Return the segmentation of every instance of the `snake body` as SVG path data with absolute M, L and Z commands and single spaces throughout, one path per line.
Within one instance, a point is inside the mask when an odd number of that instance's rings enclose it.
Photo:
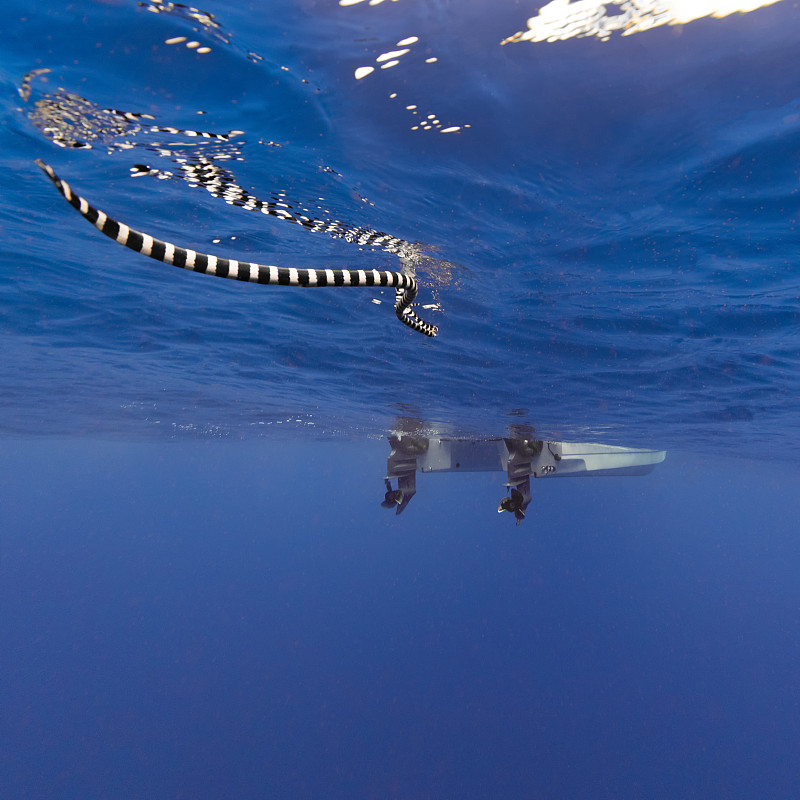
M 439 333 L 437 326 L 427 323 L 417 316 L 412 307 L 418 291 L 416 280 L 409 275 L 393 271 L 333 269 L 305 269 L 271 266 L 228 259 L 201 253 L 166 242 L 134 229 L 112 218 L 75 193 L 66 182 L 59 178 L 50 166 L 38 159 L 34 162 L 42 169 L 64 198 L 88 221 L 102 233 L 125 247 L 161 262 L 196 272 L 237 280 L 269 285 L 309 287 L 349 286 L 390 287 L 395 289 L 395 314 L 401 322 L 416 331 L 433 338 Z

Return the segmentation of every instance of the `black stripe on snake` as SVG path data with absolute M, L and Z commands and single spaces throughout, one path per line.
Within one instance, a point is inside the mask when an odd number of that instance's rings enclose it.
M 437 336 L 438 328 L 418 317 L 411 306 L 419 290 L 416 280 L 411 276 L 395 271 L 333 269 L 306 269 L 269 266 L 223 258 L 201 253 L 166 242 L 136 230 L 110 217 L 73 191 L 67 183 L 59 178 L 50 166 L 38 159 L 34 162 L 43 170 L 61 194 L 80 214 L 103 234 L 132 250 L 164 263 L 201 273 L 237 280 L 262 284 L 305 287 L 348 286 L 368 286 L 393 287 L 395 291 L 395 314 L 401 322 L 416 331 L 430 337 Z

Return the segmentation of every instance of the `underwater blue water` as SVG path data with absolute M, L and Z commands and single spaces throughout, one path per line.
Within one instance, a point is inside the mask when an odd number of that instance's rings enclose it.
M 153 0 L 59 3 L 4 0 L 0 57 L 0 335 L 0 670 L 3 674 L 0 795 L 11 797 L 791 797 L 798 780 L 798 465 L 800 457 L 800 8 L 793 2 L 599 38 L 573 21 L 559 41 L 510 41 L 545 4 L 466 2 L 209 1 L 200 9 Z M 494 513 L 505 476 L 426 476 L 413 505 L 396 519 L 379 508 L 389 432 L 398 421 L 470 436 L 503 436 L 511 425 L 533 427 L 540 438 L 667 450 L 667 460 L 645 479 L 538 483 L 533 505 L 520 529 Z M 105 213 L 161 239 L 228 258 L 299 268 L 412 270 L 419 284 L 417 314 L 440 327 L 429 339 L 396 320 L 391 290 L 260 286 L 191 274 L 121 248 L 85 223 L 33 163 L 38 157 Z M 326 224 L 373 230 L 403 241 L 402 255 L 231 204 L 180 176 L 185 165 L 212 162 L 249 194 Z M 632 7 L 621 0 L 593 6 L 606 23 Z
M 247 436 L 257 420 L 299 418 L 327 429 L 382 432 L 399 411 L 481 433 L 504 427 L 511 413 L 547 435 L 602 435 L 615 441 L 717 451 L 759 446 L 796 459 L 798 395 L 798 149 L 800 145 L 796 10 L 789 4 L 623 37 L 498 45 L 525 22 L 519 7 L 396 3 L 342 7 L 332 3 L 233 4 L 216 10 L 230 44 L 193 30 L 191 21 L 126 3 L 48 6 L 5 5 L 10 35 L 4 58 L 3 172 L 14 177 L 4 195 L 3 315 L 10 342 L 4 349 L 3 429 L 20 433 L 74 430 L 143 434 L 154 424 Z M 28 120 L 35 103 L 60 87 L 101 107 L 151 114 L 159 125 L 221 132 L 242 130 L 241 161 L 232 162 L 239 183 L 262 199 L 277 191 L 316 213 L 432 247 L 419 266 L 420 302 L 442 304 L 427 315 L 442 331 L 428 342 L 395 323 L 388 296 L 367 289 L 299 291 L 252 286 L 183 274 L 114 247 L 72 213 L 31 162 L 39 156 L 92 202 L 137 228 L 205 252 L 282 265 L 398 269 L 398 258 L 231 206 L 187 184 L 128 176 L 133 163 L 176 170 L 174 162 L 146 145 L 170 143 L 170 136 L 118 136 L 87 149 L 57 148 Z M 411 35 L 421 39 L 398 65 L 356 81 L 353 71 Z M 440 117 L 443 125 L 471 125 L 456 133 L 415 130 L 407 104 Z M 191 34 L 213 48 L 204 56 L 165 40 Z M 36 68 L 53 71 L 33 79 L 27 104 L 16 93 L 23 75 Z

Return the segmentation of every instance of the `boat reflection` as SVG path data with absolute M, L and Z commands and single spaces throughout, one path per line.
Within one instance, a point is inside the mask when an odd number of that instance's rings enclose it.
M 632 448 L 592 443 L 578 443 L 551 441 L 536 438 L 534 430 L 528 427 L 513 427 L 507 437 L 466 438 L 439 433 L 394 431 L 388 437 L 391 449 L 388 459 L 383 506 L 402 514 L 416 492 L 416 473 L 443 472 L 475 472 L 498 471 L 507 473 L 507 481 L 504 485 L 509 493 L 500 501 L 497 511 L 513 513 L 517 526 L 522 522 L 531 499 L 531 478 L 623 476 L 639 476 L 647 474 L 665 459 L 666 452 L 662 450 Z

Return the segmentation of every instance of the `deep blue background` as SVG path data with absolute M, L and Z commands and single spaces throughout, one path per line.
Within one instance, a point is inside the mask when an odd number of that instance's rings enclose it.
M 2 460 L 2 509 L 3 773 L 15 796 L 38 797 L 529 797 L 791 797 L 797 784 L 798 698 L 797 471 L 745 461 L 672 457 L 648 479 L 540 480 L 525 525 L 517 528 L 493 511 L 501 490 L 493 475 L 421 475 L 418 495 L 400 518 L 378 507 L 384 453 L 379 448 L 311 442 L 277 450 L 261 442 L 154 445 L 10 440 Z
M 382 797 L 791 798 L 798 782 L 800 630 L 797 541 L 800 389 L 800 171 L 800 12 L 793 3 L 623 37 L 498 45 L 536 12 L 537 5 L 400 1 L 342 7 L 333 2 L 212 3 L 223 39 L 177 13 L 154 14 L 128 0 L 50 4 L 6 0 L 0 15 L 6 43 L 0 61 L 0 340 L 0 795 L 17 798 Z M 240 183 L 262 199 L 281 191 L 297 206 L 425 244 L 428 258 L 416 264 L 421 303 L 440 301 L 442 310 L 420 312 L 441 326 L 431 341 L 398 324 L 387 296 L 368 290 L 293 290 L 245 285 L 180 272 L 118 248 L 79 219 L 31 162 L 42 157 L 97 205 L 155 236 L 220 255 L 292 266 L 400 268 L 399 259 L 232 207 L 182 182 L 127 177 L 134 162 L 175 170 L 152 143 L 173 139 L 136 133 L 132 150 L 111 139 L 87 149 L 59 149 L 29 119 L 35 103 L 61 87 L 104 107 L 151 114 L 161 126 L 244 131 L 241 160 L 230 164 Z M 668 459 L 646 478 L 538 482 L 523 526 L 495 513 L 504 475 L 420 475 L 417 496 L 400 518 L 381 509 L 389 432 L 398 416 L 472 435 L 502 436 L 511 424 L 531 424 L 545 438 L 664 448 Z M 421 41 L 398 66 L 355 81 L 353 72 L 413 34 Z M 458 135 L 413 130 L 408 104 L 464 129 Z M 16 91 L 24 73 L 50 67 L 25 102 Z M 213 48 L 204 56 L 164 41 L 181 34 Z

